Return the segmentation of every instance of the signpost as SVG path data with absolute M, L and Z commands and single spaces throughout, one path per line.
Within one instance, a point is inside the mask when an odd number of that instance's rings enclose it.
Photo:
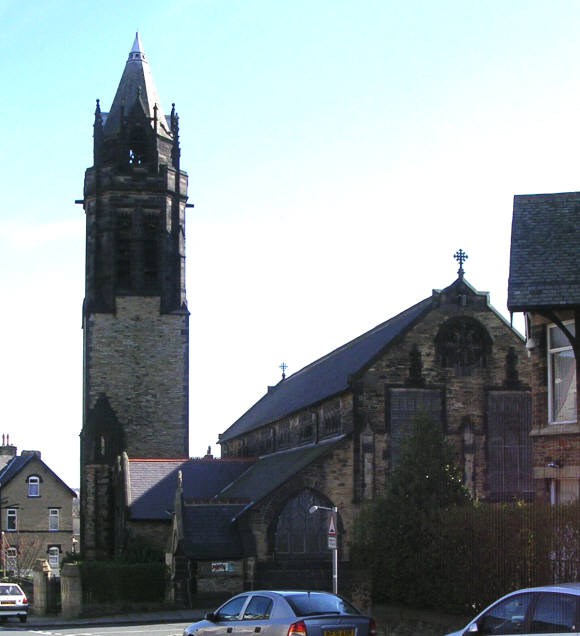
M 333 508 L 314 505 L 308 510 L 311 514 L 319 510 L 325 510 L 330 512 L 327 535 L 328 541 L 328 549 L 333 551 L 332 557 L 333 571 L 333 590 L 334 594 L 338 594 L 338 557 L 337 526 L 337 515 L 338 509 L 335 505 Z

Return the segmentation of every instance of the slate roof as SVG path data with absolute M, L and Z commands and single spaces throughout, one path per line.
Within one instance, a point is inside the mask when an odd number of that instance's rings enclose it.
M 250 467 L 256 459 L 207 459 L 202 458 L 185 460 L 141 459 L 129 459 L 129 468 L 130 518 L 136 520 L 169 520 L 174 506 L 174 499 L 178 481 L 178 471 L 182 470 L 183 494 L 185 500 L 208 501 Z
M 514 197 L 508 291 L 508 307 L 510 311 L 522 311 L 552 307 L 568 307 L 580 304 L 580 192 L 550 194 L 518 195 Z
M 311 444 L 263 456 L 257 462 L 253 464 L 230 485 L 221 491 L 218 496 L 218 500 L 247 500 L 249 506 L 256 503 L 285 482 L 291 477 L 323 455 L 333 450 L 346 436 L 341 436 L 330 440 Z
M 234 521 L 235 517 L 243 510 L 244 504 L 187 505 L 183 507 L 183 521 L 184 537 L 182 541 L 182 550 L 187 556 L 199 560 L 219 559 L 219 560 L 240 558 L 244 556 L 243 547 L 237 525 Z
M 41 463 L 48 472 L 52 475 L 55 480 L 59 483 L 75 497 L 77 496 L 75 491 L 71 488 L 55 473 L 44 463 L 40 456 L 33 452 L 26 452 L 18 456 L 14 456 L 0 471 L 0 487 L 4 486 L 26 467 L 29 463 L 36 459 Z
M 105 135 L 112 135 L 118 133 L 121 127 L 121 115 L 122 109 L 126 116 L 139 97 L 144 111 L 149 118 L 154 119 L 154 107 L 157 103 L 158 132 L 168 135 L 169 129 L 166 118 L 161 109 L 161 105 L 153 79 L 138 35 L 137 33 L 109 113 L 103 113 Z
M 432 306 L 432 296 L 411 307 L 293 374 L 276 385 L 223 433 L 219 437 L 220 443 L 236 437 L 253 429 L 349 389 L 350 376 L 358 372 L 407 328 Z

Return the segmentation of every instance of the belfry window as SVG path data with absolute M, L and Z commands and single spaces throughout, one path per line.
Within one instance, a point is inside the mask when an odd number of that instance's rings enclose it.
M 549 389 L 548 393 L 549 403 L 549 423 L 575 422 L 577 418 L 576 409 L 576 370 L 575 357 L 570 342 L 563 331 L 557 325 L 550 325 L 548 329 L 548 359 Z M 571 323 L 565 325 L 572 335 L 575 335 L 575 325 Z
M 139 166 L 143 164 L 145 160 L 145 143 L 143 131 L 140 126 L 136 126 L 131 132 L 129 144 L 129 164 L 136 166 Z

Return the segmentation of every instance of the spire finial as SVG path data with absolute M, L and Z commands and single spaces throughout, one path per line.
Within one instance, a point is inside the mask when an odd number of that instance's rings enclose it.
M 463 263 L 468 259 L 468 255 L 461 249 L 460 249 L 454 254 L 454 258 L 458 261 L 460 266 L 458 272 L 458 276 L 462 278 L 464 274 Z
M 279 366 L 279 367 L 282 371 L 282 379 L 283 381 L 286 377 L 286 376 L 285 372 L 288 367 L 285 362 L 282 362 Z
M 140 33 L 136 32 L 135 37 L 129 56 L 128 60 L 131 61 L 137 60 L 138 61 L 145 61 L 145 56 L 139 34 Z

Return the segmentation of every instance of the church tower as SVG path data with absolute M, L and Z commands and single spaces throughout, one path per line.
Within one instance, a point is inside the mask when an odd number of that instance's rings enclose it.
M 84 558 L 107 558 L 122 547 L 123 529 L 119 527 L 122 493 L 117 485 L 121 458 L 125 453 L 130 458 L 188 458 L 188 315 L 185 287 L 185 213 L 187 194 L 187 174 L 180 170 L 179 125 L 174 106 L 169 117 L 164 116 L 147 61 L 137 33 L 109 113 L 102 112 L 97 99 L 94 123 L 94 165 L 85 171 L 83 204 L 86 216 L 86 246 L 85 297 L 83 307 L 83 426 L 81 434 L 81 536 Z

